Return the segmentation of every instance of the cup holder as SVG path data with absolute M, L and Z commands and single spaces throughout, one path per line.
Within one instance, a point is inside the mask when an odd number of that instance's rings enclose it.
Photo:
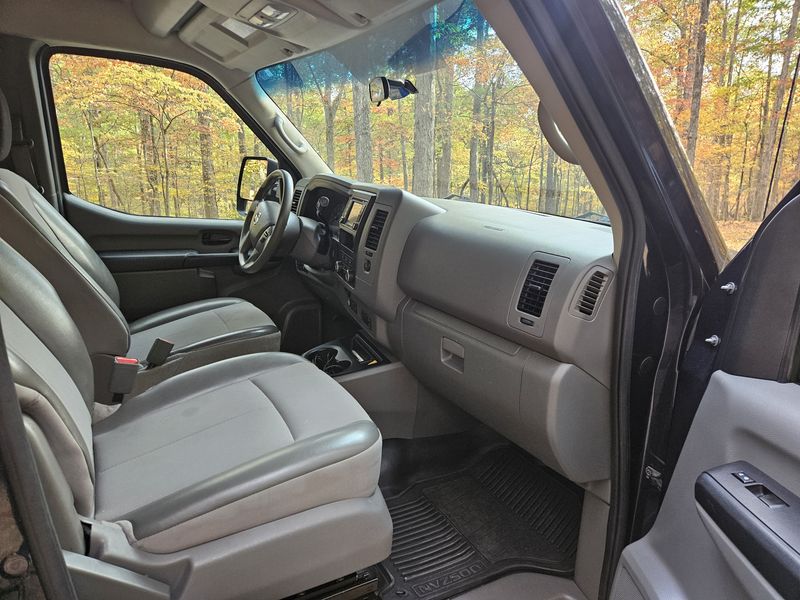
M 352 366 L 352 362 L 346 359 L 342 360 L 338 360 L 339 351 L 335 348 L 323 348 L 313 351 L 305 356 L 306 358 L 321 370 L 327 374 L 332 376 L 340 374 L 344 372 Z

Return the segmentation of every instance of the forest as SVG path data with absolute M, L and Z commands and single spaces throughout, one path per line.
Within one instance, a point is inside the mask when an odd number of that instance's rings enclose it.
M 334 172 L 360 180 L 400 186 L 424 197 L 455 197 L 475 202 L 603 220 L 605 213 L 581 168 L 561 160 L 546 142 L 537 121 L 538 97 L 501 41 L 471 1 L 444 2 L 431 10 L 425 26 L 398 49 L 398 31 L 356 40 L 328 51 L 258 71 L 257 81 L 321 155 Z M 398 101 L 387 101 L 378 106 L 369 104 L 368 78 L 378 75 L 411 80 L 419 93 Z M 370 56 L 366 66 L 360 54 Z
M 433 8 L 424 35 L 434 42 L 433 61 L 415 63 L 413 57 L 391 63 L 392 72 L 365 73 L 340 62 L 333 50 L 261 70 L 256 76 L 261 85 L 337 174 L 400 186 L 423 196 L 446 197 L 602 220 L 603 210 L 581 169 L 559 159 L 544 140 L 535 116 L 539 99 L 489 25 L 468 0 L 449 11 Z M 797 60 L 796 43 L 800 0 L 622 0 L 623 11 L 652 73 L 711 210 L 730 246 L 737 249 L 751 234 L 763 216 L 800 177 L 800 122 L 790 93 Z M 71 192 L 108 207 L 139 214 L 235 218 L 235 190 L 241 156 L 267 153 L 262 144 L 213 90 L 192 75 L 171 69 L 79 55 L 56 54 L 50 62 L 60 136 Z M 370 104 L 367 83 L 374 75 L 409 77 L 420 92 L 404 100 Z
M 214 218 L 238 218 L 235 198 L 241 158 L 246 155 L 266 155 L 266 148 L 216 92 L 195 76 L 180 71 L 119 60 L 57 53 L 50 60 L 50 71 L 62 150 L 71 193 L 109 208 L 142 215 Z
M 795 108 L 796 98 L 789 98 L 793 79 L 796 75 L 799 0 L 622 0 L 623 9 L 646 62 L 654 76 L 709 206 L 730 246 L 738 247 L 751 235 L 764 216 L 800 178 L 800 116 Z M 783 122 L 788 113 L 788 118 L 780 148 L 779 144 Z

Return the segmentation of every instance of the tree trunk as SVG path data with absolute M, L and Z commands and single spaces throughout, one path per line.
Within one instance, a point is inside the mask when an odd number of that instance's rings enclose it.
M 545 146 L 543 132 L 539 128 L 539 155 L 540 153 L 539 162 L 539 192 L 537 200 L 537 211 L 542 212 L 544 207 L 545 191 Z
M 352 84 L 356 164 L 356 179 L 366 182 L 373 182 L 373 165 L 370 114 L 370 102 L 368 85 L 353 79 Z
M 494 81 L 490 87 L 490 93 L 488 94 L 489 102 L 487 109 L 487 124 L 485 166 L 485 175 L 487 182 L 487 198 L 488 204 L 492 204 L 494 199 L 495 178 L 494 169 L 495 122 L 497 101 L 496 94 L 496 84 Z
M 694 163 L 697 142 L 700 108 L 702 93 L 707 33 L 706 29 L 708 22 L 710 0 L 700 0 L 700 14 L 698 19 L 696 35 L 694 70 L 692 83 L 690 117 L 687 132 L 687 153 L 690 163 Z
M 551 214 L 556 214 L 558 207 L 557 187 L 556 178 L 557 177 L 555 161 L 555 154 L 552 148 L 548 147 L 547 152 L 545 195 L 544 212 Z
M 768 124 L 759 156 L 756 183 L 754 187 L 750 213 L 753 220 L 760 220 L 767 200 L 769 182 L 772 168 L 778 125 L 787 85 L 791 59 L 794 47 L 800 9 L 800 0 L 794 0 L 791 18 L 785 37 L 785 41 L 783 45 L 782 59 L 780 76 L 775 86 L 775 95 L 768 117 Z
M 486 21 L 479 16 L 477 26 L 474 77 L 474 86 L 472 90 L 471 130 L 469 152 L 469 186 L 470 190 L 469 197 L 472 202 L 478 202 L 479 178 L 478 166 L 479 162 L 478 154 L 479 146 L 479 140 L 478 136 L 481 129 L 481 110 L 484 91 L 482 86 L 485 82 L 485 72 L 481 67 L 486 29 Z
M 90 136 L 92 140 L 93 154 L 93 166 L 95 182 L 97 190 L 97 203 L 102 206 L 106 205 L 104 193 L 99 171 L 100 167 L 99 144 L 97 138 L 94 132 L 93 121 L 89 111 L 83 111 L 84 117 L 86 121 Z
M 436 131 L 438 135 L 441 152 L 437 165 L 437 180 L 436 193 L 437 197 L 443 198 L 450 194 L 451 180 L 452 142 L 452 119 L 454 92 L 454 69 L 451 62 L 447 62 L 441 71 L 442 77 L 440 84 L 439 92 L 442 96 L 442 110 L 437 112 L 437 124 Z
M 408 169 L 406 140 L 405 133 L 405 127 L 403 122 L 402 101 L 397 103 L 398 119 L 400 130 L 401 161 L 403 180 L 403 189 L 409 189 Z
M 245 124 L 240 121 L 237 133 L 238 151 L 240 160 L 246 156 L 247 154 L 246 137 Z
M 790 97 L 787 101 L 785 113 L 783 109 L 783 98 L 788 82 L 790 69 L 792 64 L 792 57 L 797 31 L 797 22 L 800 11 L 800 0 L 796 0 L 792 9 L 792 19 L 789 24 L 789 30 L 786 35 L 786 42 L 783 52 L 783 62 L 781 66 L 781 78 L 776 88 L 775 102 L 772 108 L 773 112 L 772 117 L 774 121 L 774 130 L 772 134 L 772 142 L 776 145 L 779 125 L 779 121 L 785 116 L 791 117 L 794 98 Z M 783 166 L 783 146 L 777 148 L 775 159 L 775 177 L 769 197 L 765 199 L 767 209 L 781 198 L 781 170 Z M 770 169 L 767 179 L 767 187 L 772 176 L 771 165 L 769 165 Z M 773 121 L 770 121 L 770 128 L 773 129 Z M 780 95 L 780 102 L 777 101 Z
M 210 130 L 210 113 L 206 110 L 198 112 L 198 119 L 202 177 L 204 208 L 204 217 L 209 218 L 218 218 L 218 212 L 215 183 L 215 177 L 212 153 L 212 138 Z
M 335 172 L 335 117 L 341 100 L 342 94 L 341 90 L 335 90 L 333 84 L 329 81 L 325 83 L 324 90 L 321 95 L 325 120 L 326 160 L 329 167 Z M 337 92 L 335 96 L 333 92 Z
M 777 149 L 775 161 L 774 174 L 774 178 L 769 197 L 767 199 L 767 207 L 765 212 L 768 212 L 782 198 L 784 191 L 781 187 L 782 168 L 784 149 L 784 144 L 783 140 Z M 791 112 L 794 99 L 792 95 L 788 98 L 786 110 L 787 120 L 791 117 Z M 791 182 L 794 184 L 796 180 Z
M 147 182 L 147 193 L 145 199 L 147 203 L 147 214 L 154 215 L 156 211 L 156 199 L 158 192 L 158 171 L 159 171 L 154 140 L 153 131 L 152 118 L 150 114 L 140 109 L 139 114 L 140 139 L 142 147 L 142 153 L 145 178 Z
M 414 129 L 414 154 L 412 170 L 412 193 L 425 197 L 431 197 L 435 194 L 434 185 L 434 99 L 433 72 L 418 74 L 415 85 L 420 92 L 415 96 Z
M 526 195 L 525 198 L 525 210 L 529 210 L 530 206 L 531 180 L 532 174 L 532 170 L 534 159 L 537 149 L 537 145 L 533 144 L 531 147 L 531 152 L 528 164 L 527 171 Z

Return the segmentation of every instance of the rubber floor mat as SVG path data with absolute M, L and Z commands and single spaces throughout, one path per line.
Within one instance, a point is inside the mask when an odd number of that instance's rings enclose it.
M 394 525 L 392 553 L 380 566 L 384 599 L 402 597 L 435 600 L 451 597 L 511 571 L 530 570 L 568 576 L 573 573 L 581 511 L 582 490 L 550 471 L 517 448 L 505 447 L 491 451 L 473 466 L 447 476 L 416 483 L 400 494 L 386 500 Z

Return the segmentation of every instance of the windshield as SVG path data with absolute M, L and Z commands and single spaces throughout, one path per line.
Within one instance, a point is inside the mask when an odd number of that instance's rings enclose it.
M 574 217 L 608 223 L 606 214 L 580 166 L 562 161 L 545 140 L 537 120 L 538 98 L 516 63 L 471 0 L 447 0 L 414 15 L 408 16 L 322 52 L 262 69 L 255 74 L 260 85 L 326 161 L 333 172 L 360 180 L 398 186 L 424 197 L 449 198 Z M 400 80 L 409 79 L 419 92 L 400 100 L 386 100 L 378 106 L 370 102 L 369 81 L 378 75 Z

